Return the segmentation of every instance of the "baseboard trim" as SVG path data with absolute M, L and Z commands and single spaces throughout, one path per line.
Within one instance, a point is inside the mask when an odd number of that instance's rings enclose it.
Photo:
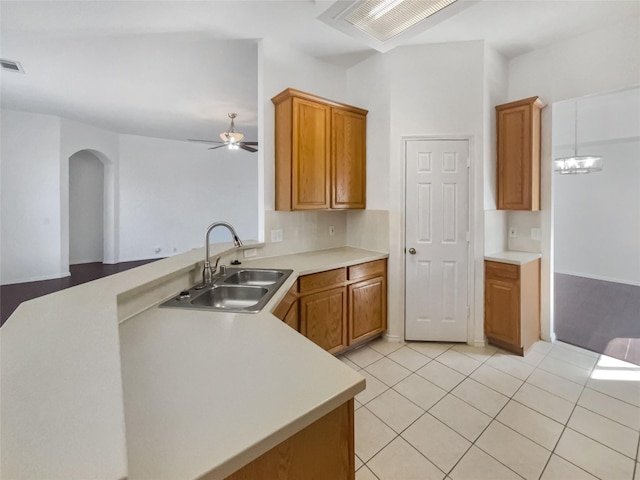
M 63 272 L 59 274 L 53 275 L 48 275 L 29 277 L 25 278 L 11 279 L 8 281 L 3 280 L 0 285 L 9 285 L 14 284 L 34 282 L 41 281 L 58 279 L 67 277 L 71 275 L 69 271 Z
M 607 282 L 616 283 L 635 286 L 640 286 L 640 282 L 638 281 L 626 280 L 596 275 L 592 275 L 579 272 L 571 272 L 556 270 L 554 273 L 571 276 L 578 277 Z
M 400 342 L 404 341 L 400 336 L 396 335 L 389 335 L 388 333 L 384 333 L 383 336 L 383 338 L 389 342 L 399 343 Z

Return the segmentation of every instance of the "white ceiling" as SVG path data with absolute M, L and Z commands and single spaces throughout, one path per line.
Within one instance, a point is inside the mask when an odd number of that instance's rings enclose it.
M 257 111 L 257 39 L 270 38 L 289 43 L 309 54 L 346 67 L 379 53 L 316 19 L 333 3 L 319 0 L 149 1 L 4 1 L 0 2 L 0 57 L 21 62 L 27 75 L 2 72 L 1 103 L 6 108 L 54 114 L 118 132 L 178 139 L 195 138 L 213 138 L 228 126 L 227 112 L 238 112 L 237 130 L 256 136 Z M 640 0 L 563 1 L 557 0 L 482 0 L 402 44 L 409 45 L 483 39 L 509 58 L 632 16 L 640 17 Z

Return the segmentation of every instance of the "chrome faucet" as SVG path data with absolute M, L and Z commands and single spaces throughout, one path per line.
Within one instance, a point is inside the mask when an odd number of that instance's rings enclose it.
M 217 227 L 220 226 L 226 227 L 231 233 L 235 247 L 239 247 L 242 246 L 242 242 L 239 238 L 233 226 L 226 222 L 215 222 L 208 227 L 205 237 L 205 259 L 203 271 L 203 286 L 211 283 L 213 275 L 216 273 L 220 256 L 217 257 L 215 264 L 212 269 L 209 259 L 210 257 L 209 248 L 209 237 L 212 230 Z

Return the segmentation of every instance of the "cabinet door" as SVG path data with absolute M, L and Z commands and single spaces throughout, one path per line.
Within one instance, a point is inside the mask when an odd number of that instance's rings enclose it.
M 340 209 L 364 209 L 366 205 L 366 117 L 360 114 L 332 107 L 331 137 L 332 141 L 331 148 L 331 208 Z
M 293 98 L 293 127 L 292 206 L 293 210 L 326 209 L 330 208 L 330 106 L 298 98 Z
M 299 313 L 297 289 L 297 282 L 290 289 L 281 301 L 272 312 L 275 316 L 297 331 L 300 331 L 299 318 Z
M 498 209 L 517 210 L 531 210 L 532 179 L 531 174 L 532 163 L 531 152 L 531 105 L 522 105 L 512 108 L 498 111 Z
M 487 277 L 485 283 L 485 332 L 487 336 L 515 347 L 520 347 L 520 316 L 519 285 L 517 281 L 509 281 L 509 280 Z
M 288 325 L 297 331 L 300 331 L 299 318 L 299 312 L 298 303 L 296 300 L 290 307 L 282 320 Z
M 355 283 L 348 286 L 349 302 L 349 345 L 362 341 L 370 337 L 377 335 L 386 329 L 386 283 L 384 277 L 377 277 L 370 279 Z
M 347 346 L 346 311 L 346 287 L 340 287 L 305 296 L 300 298 L 300 309 L 301 333 L 318 345 L 331 353 L 337 352 Z

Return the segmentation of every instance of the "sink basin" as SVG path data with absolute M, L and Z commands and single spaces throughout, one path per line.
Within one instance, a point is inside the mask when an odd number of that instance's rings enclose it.
M 228 268 L 224 274 L 215 276 L 212 283 L 205 286 L 198 285 L 182 292 L 161 304 L 160 307 L 167 308 L 195 309 L 244 313 L 256 313 L 263 308 L 292 272 L 292 270 L 270 269 Z
M 227 277 L 224 281 L 225 284 L 244 285 L 262 286 L 275 284 L 285 274 L 281 271 L 275 270 L 242 270 Z
M 225 310 L 240 310 L 247 309 L 254 306 L 268 293 L 268 289 L 255 286 L 219 285 L 205 291 L 200 295 L 190 302 L 191 304 L 201 306 L 207 306 Z

